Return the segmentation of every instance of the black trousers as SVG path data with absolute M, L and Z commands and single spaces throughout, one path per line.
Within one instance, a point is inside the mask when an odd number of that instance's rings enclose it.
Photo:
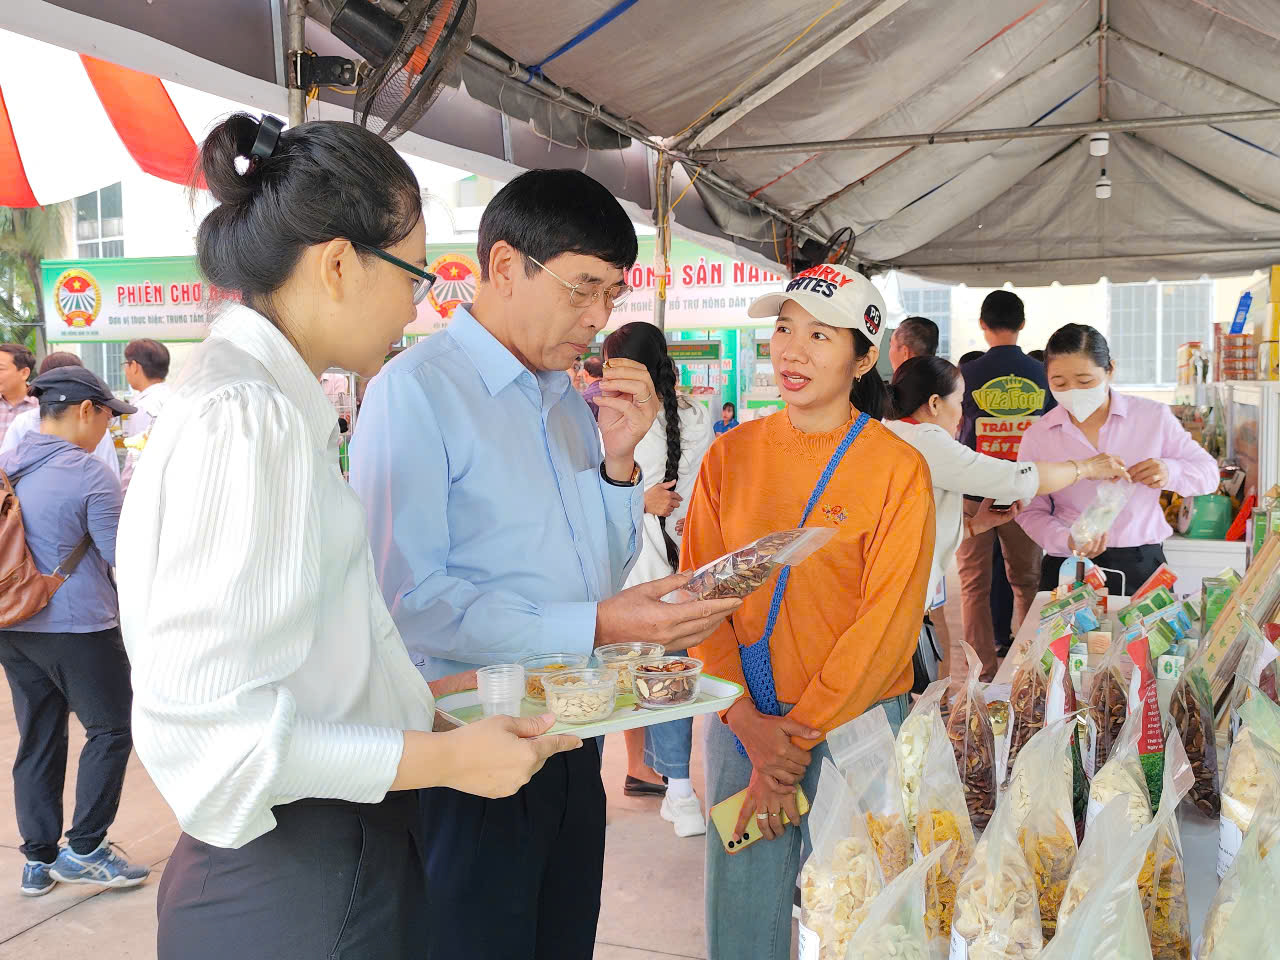
M 216 848 L 182 833 L 165 869 L 158 893 L 157 960 L 426 960 L 426 891 L 416 835 L 419 808 L 416 791 L 389 794 L 381 804 L 356 804 L 324 800 L 306 800 L 272 809 L 278 824 L 273 830 L 238 849 Z
M 1111 572 L 1106 572 L 1108 591 L 1112 596 L 1130 595 L 1148 579 L 1160 565 L 1166 562 L 1162 544 L 1150 544 L 1137 547 L 1109 548 L 1093 559 L 1095 564 L 1110 571 L 1120 571 L 1124 573 L 1123 584 L 1121 577 Z M 1045 555 L 1042 564 L 1041 590 L 1052 590 L 1058 586 L 1061 567 L 1066 558 Z
M 429 891 L 429 958 L 480 960 L 592 960 L 602 888 L 606 800 L 600 774 L 600 750 L 589 740 L 579 750 L 553 756 L 527 786 L 510 798 L 488 800 L 444 788 L 422 791 L 423 831 Z
M 132 743 L 130 722 L 132 699 L 129 665 L 118 628 L 92 633 L 40 633 L 0 631 L 0 661 L 11 689 L 19 740 L 13 770 L 16 816 L 23 843 L 19 850 L 31 861 L 53 862 L 63 830 L 63 794 L 68 756 L 68 716 L 73 711 L 85 729 L 87 739 L 79 758 L 74 819 L 66 838 L 76 852 L 89 853 L 102 842 L 117 813 Z

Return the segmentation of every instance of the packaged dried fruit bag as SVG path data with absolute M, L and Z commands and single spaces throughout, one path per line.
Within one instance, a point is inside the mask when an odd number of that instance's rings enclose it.
M 1087 700 L 1088 709 L 1097 729 L 1093 761 L 1093 770 L 1100 770 L 1107 762 L 1128 716 L 1128 692 L 1129 682 L 1124 670 L 1128 658 L 1122 645 L 1114 642 L 1104 655 L 1097 670 Z
M 1104 808 L 1122 798 L 1127 819 L 1131 830 L 1137 830 L 1151 822 L 1153 814 L 1148 786 L 1139 753 L 1139 743 L 1143 730 L 1143 717 L 1140 711 L 1135 711 L 1127 718 L 1108 760 L 1099 770 L 1091 782 L 1085 834 L 1086 843 L 1095 819 Z
M 871 839 L 859 814 L 855 797 L 837 768 L 824 757 L 820 772 L 818 789 L 808 820 L 813 849 L 800 874 L 801 908 L 799 944 L 799 960 L 843 960 L 850 939 L 865 919 L 875 896 L 883 889 L 884 881 Z
M 1034 736 L 1018 757 L 1005 804 L 1012 806 L 1015 819 L 1020 825 L 1018 838 L 1035 879 L 1044 940 L 1048 942 L 1055 934 L 1059 909 L 1077 852 L 1077 839 L 1072 797 L 1073 779 L 1072 744 L 1076 729 L 1076 719 L 1073 715 L 1051 724 Z
M 1097 540 L 1109 531 L 1120 513 L 1125 509 L 1135 485 L 1126 481 L 1107 481 L 1098 485 L 1094 499 L 1071 525 L 1070 531 L 1075 544 L 1085 544 Z
M 1054 641 L 1071 635 L 1070 627 L 1062 620 L 1056 619 L 1040 629 L 1035 644 L 1014 675 L 1010 695 L 1008 728 L 1009 750 L 1006 768 L 1011 776 L 1019 753 L 1029 740 L 1044 727 L 1048 704 L 1052 663 L 1051 645 Z
M 1239 727 L 1239 710 L 1244 701 L 1256 693 L 1277 703 L 1275 670 L 1277 658 L 1280 653 L 1266 637 L 1253 617 L 1241 616 L 1241 638 L 1242 652 L 1229 697 L 1230 732 L 1233 739 Z
M 947 734 L 952 746 L 964 791 L 969 817 L 974 829 L 980 831 L 985 828 L 994 812 L 996 797 L 994 735 L 979 682 L 982 665 L 978 656 L 971 646 L 961 641 L 969 665 L 966 686 L 953 704 L 947 723 Z
M 1137 885 L 1142 904 L 1153 960 L 1191 960 L 1191 938 L 1185 867 L 1177 815 L 1178 804 L 1194 783 L 1194 773 L 1180 741 L 1171 737 L 1167 749 L 1161 805 L 1152 822 L 1138 836 L 1147 838 L 1144 860 L 1138 876 Z
M 1275 909 L 1280 900 L 1280 855 L 1275 854 L 1280 842 L 1280 791 L 1273 790 L 1264 795 L 1238 853 L 1223 879 L 1210 906 L 1204 928 L 1203 939 L 1197 954 L 1200 960 L 1232 960 L 1271 957 L 1280 938 L 1280 910 Z M 1280 779 L 1280 766 L 1266 773 L 1272 779 Z
M 1092 820 L 1076 859 L 1059 909 L 1057 930 L 1061 933 L 1075 911 L 1092 891 L 1102 886 L 1114 866 L 1118 853 L 1126 849 L 1141 826 L 1135 827 L 1129 816 L 1128 797 L 1117 796 L 1104 806 Z
M 1263 797 L 1271 792 L 1280 792 L 1280 784 L 1269 775 L 1272 765 L 1266 761 L 1266 754 L 1280 758 L 1280 708 L 1260 693 L 1246 699 L 1239 709 L 1241 725 L 1230 753 L 1222 789 L 1217 876 L 1223 877 L 1237 854 Z
M 940 706 L 948 691 L 951 681 L 949 677 L 931 683 L 913 705 L 910 713 L 900 728 L 895 744 L 901 781 L 904 811 L 907 817 L 909 829 L 914 837 L 918 814 L 918 795 L 927 751 L 935 725 L 934 718 L 941 720 Z
M 826 740 L 836 766 L 844 776 L 856 799 L 858 814 L 864 821 L 878 856 L 886 880 L 894 880 L 912 861 L 912 841 L 904 808 L 894 738 L 884 707 L 873 707 L 862 715 L 828 733 Z
M 784 565 L 796 566 L 827 544 L 835 536 L 836 528 L 810 527 L 772 533 L 758 539 L 699 568 L 685 586 L 663 596 L 661 601 L 672 603 L 709 599 L 744 598 L 765 584 L 777 568 Z
M 1192 765 L 1194 773 L 1194 783 L 1188 795 L 1191 801 L 1203 816 L 1217 820 L 1220 814 L 1220 799 L 1214 705 L 1209 678 L 1204 668 L 1204 661 L 1200 654 L 1211 648 L 1205 643 L 1180 677 L 1170 699 L 1169 712 L 1172 723 L 1172 733 L 1176 733 Z M 1152 799 L 1158 808 L 1163 801 Z
M 954 754 L 940 716 L 935 713 L 930 715 L 933 728 L 929 738 L 918 794 L 919 812 L 916 833 L 918 855 L 929 855 L 946 846 L 946 852 L 927 873 L 924 916 L 926 929 L 937 948 L 945 953 L 950 939 L 957 887 L 970 861 L 975 845 L 975 838 Z
M 973 857 L 959 885 L 952 929 L 949 960 L 1032 960 L 1044 946 L 1036 882 L 1019 842 L 1019 826 L 1015 806 L 1002 802 L 978 844 Z
M 1144 772 L 1152 811 L 1159 808 L 1165 760 L 1165 738 L 1159 703 L 1157 683 L 1152 667 L 1149 645 L 1145 635 L 1139 632 L 1126 646 L 1133 665 L 1129 697 L 1129 711 L 1140 716 L 1138 743 L 1139 760 Z
M 844 960 L 928 960 L 940 956 L 927 928 L 927 912 L 921 908 L 925 906 L 927 878 L 951 852 L 949 844 L 944 845 L 916 862 L 885 887 L 873 902 L 868 917 L 851 939 Z

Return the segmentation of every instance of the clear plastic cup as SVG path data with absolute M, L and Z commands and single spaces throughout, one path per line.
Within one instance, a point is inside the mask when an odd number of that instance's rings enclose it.
M 477 670 L 477 680 L 478 692 L 485 716 L 502 715 L 517 717 L 521 716 L 521 702 L 524 696 L 525 682 L 525 669 L 519 664 L 499 664 L 483 667 Z

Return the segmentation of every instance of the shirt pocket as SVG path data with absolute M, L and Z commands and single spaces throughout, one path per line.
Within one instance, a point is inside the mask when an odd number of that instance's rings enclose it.
M 605 585 L 608 581 L 607 557 L 600 557 L 600 548 L 607 540 L 607 528 L 608 520 L 601 486 L 602 482 L 599 466 L 574 473 L 582 515 L 576 517 L 569 510 L 569 518 L 572 530 L 573 541 L 590 588 L 594 590 L 597 597 L 603 597 Z

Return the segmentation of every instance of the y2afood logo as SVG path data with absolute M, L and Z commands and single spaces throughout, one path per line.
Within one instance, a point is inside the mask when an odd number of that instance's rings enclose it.
M 89 327 L 96 319 L 102 307 L 102 298 L 100 289 L 94 277 L 88 271 L 78 268 L 71 268 L 60 275 L 55 284 L 55 300 L 57 312 L 62 320 L 70 327 Z
M 979 409 L 996 418 L 1023 417 L 1037 413 L 1042 408 L 1045 401 L 1045 391 L 1032 380 L 1015 376 L 1006 376 L 991 380 L 971 394 Z

